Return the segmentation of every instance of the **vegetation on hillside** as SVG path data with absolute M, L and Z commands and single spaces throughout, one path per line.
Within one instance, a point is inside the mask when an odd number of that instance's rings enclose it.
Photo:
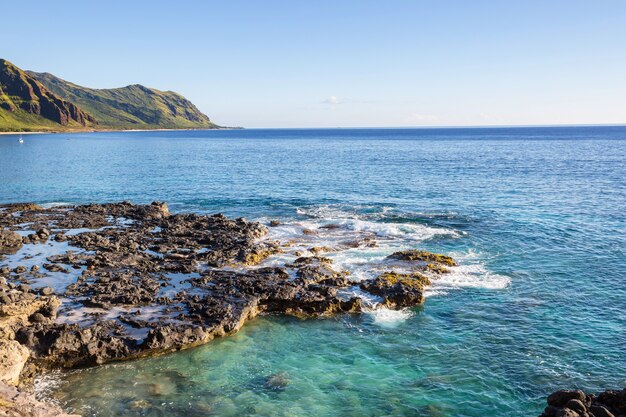
M 201 112 L 186 98 L 174 92 L 151 89 L 138 84 L 120 88 L 108 89 L 91 89 L 68 82 L 48 73 L 39 73 L 24 71 L 7 61 L 0 59 L 0 131 L 18 132 L 23 131 L 58 131 L 124 129 L 195 129 L 218 128 L 206 115 Z

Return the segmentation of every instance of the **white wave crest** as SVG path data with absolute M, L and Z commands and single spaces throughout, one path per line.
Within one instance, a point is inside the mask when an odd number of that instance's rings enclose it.
M 419 241 L 423 241 L 431 239 L 436 236 L 440 236 L 459 237 L 461 234 L 455 230 L 428 226 L 420 224 L 392 223 L 384 223 L 355 219 L 342 219 L 336 223 L 349 230 L 356 232 L 368 232 L 380 237 L 395 238 L 404 238 Z
M 392 328 L 397 326 L 403 322 L 409 319 L 413 314 L 409 309 L 394 310 L 386 308 L 381 308 L 366 312 L 372 319 L 374 323 L 382 327 Z
M 45 209 L 46 209 L 63 206 L 68 206 L 72 205 L 72 203 L 66 202 L 51 202 L 47 203 L 44 203 L 38 204 Z
M 451 268 L 450 272 L 431 279 L 433 291 L 455 288 L 480 288 L 496 290 L 504 289 L 510 285 L 510 278 L 506 276 L 494 273 L 490 271 L 481 263 L 469 264 Z

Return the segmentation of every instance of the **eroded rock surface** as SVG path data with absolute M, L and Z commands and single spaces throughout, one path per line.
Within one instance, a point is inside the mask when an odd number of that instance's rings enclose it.
M 44 208 L 30 204 L 0 205 L 0 228 L 22 246 L 14 256 L 25 265 L 4 265 L 0 260 L 0 336 L 28 349 L 30 356 L 27 374 L 41 368 L 86 366 L 168 352 L 202 344 L 214 338 L 235 333 L 248 320 L 260 314 L 287 314 L 299 317 L 318 317 L 338 313 L 363 311 L 364 302 L 353 290 L 365 291 L 380 299 L 379 307 L 402 308 L 423 303 L 425 286 L 430 283 L 426 273 L 444 273 L 457 263 L 449 257 L 416 250 L 395 253 L 390 256 L 389 271 L 367 281 L 351 281 L 349 273 L 336 269 L 331 259 L 319 254 L 334 252 L 334 247 L 314 246 L 290 263 L 267 264 L 266 260 L 288 248 L 290 244 L 267 239 L 268 229 L 260 223 L 228 218 L 222 215 L 171 214 L 165 202 L 139 205 L 122 203 Z M 36 258 L 37 248 L 52 248 L 44 259 Z M 63 285 L 49 286 L 47 279 Z M 406 272 L 395 272 L 396 266 Z

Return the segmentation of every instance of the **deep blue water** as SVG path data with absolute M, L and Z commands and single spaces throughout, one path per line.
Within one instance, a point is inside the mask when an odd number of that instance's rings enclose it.
M 386 243 L 377 252 L 337 254 L 336 263 L 364 275 L 358 260 L 382 255 L 396 247 L 422 247 L 457 256 L 464 268 L 446 282 L 437 283 L 423 306 L 401 315 L 381 316 L 370 314 L 307 321 L 278 317 L 257 318 L 235 336 L 175 355 L 61 375 L 51 395 L 83 415 L 117 415 L 444 416 L 538 416 L 548 393 L 560 388 L 580 388 L 592 391 L 626 386 L 626 126 L 541 128 L 252 130 L 28 135 L 20 146 L 15 136 L 0 136 L 0 202 L 78 203 L 129 200 L 134 202 L 167 201 L 173 211 L 221 212 L 266 221 L 273 219 L 312 226 L 330 222 L 343 223 L 350 233 L 373 233 Z M 277 373 L 289 381 L 284 390 L 268 390 L 262 381 Z

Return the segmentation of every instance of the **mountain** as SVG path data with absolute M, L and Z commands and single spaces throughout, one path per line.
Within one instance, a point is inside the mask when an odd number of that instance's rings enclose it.
M 184 97 L 174 92 L 157 90 L 137 84 L 113 89 L 93 89 L 77 85 L 50 74 L 22 70 L 5 60 L 0 60 L 0 131 L 57 131 L 80 130 L 135 129 L 203 129 L 219 127 Z
M 6 60 L 0 59 L 0 130 L 14 131 L 27 130 L 51 130 L 57 128 L 62 130 L 69 129 L 83 129 L 96 126 L 96 122 L 94 118 L 74 104 L 61 98 L 50 91 L 38 81 L 28 74 Z
M 76 104 L 95 117 L 99 124 L 114 128 L 130 128 L 139 129 L 162 128 L 209 128 L 216 127 L 205 114 L 201 112 L 188 100 L 179 94 L 169 91 L 164 92 L 137 84 L 120 88 L 108 89 L 93 89 L 84 87 L 68 82 L 48 73 L 42 73 L 28 72 L 28 74 L 43 84 L 51 91 L 60 97 Z

